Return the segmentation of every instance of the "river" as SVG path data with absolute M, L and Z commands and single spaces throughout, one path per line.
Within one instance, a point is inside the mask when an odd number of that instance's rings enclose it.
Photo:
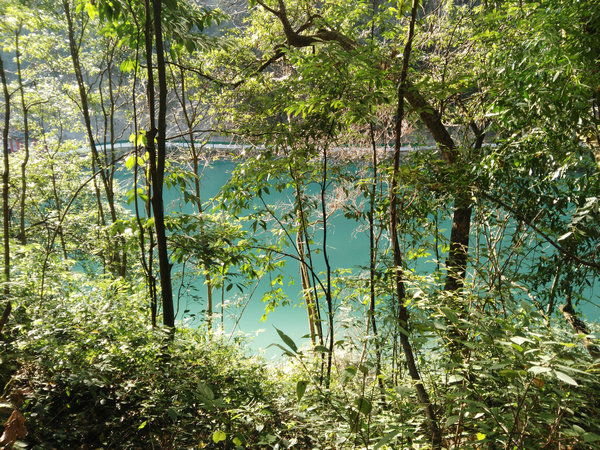
M 300 294 L 300 275 L 298 262 L 289 260 L 284 271 L 284 282 L 281 288 L 290 300 L 289 305 L 281 306 L 270 312 L 264 322 L 265 304 L 261 299 L 270 286 L 269 279 L 263 279 L 240 293 L 236 288 L 224 292 L 220 289 L 213 293 L 214 308 L 216 315 L 213 327 L 219 331 L 223 325 L 223 335 L 227 337 L 244 336 L 248 341 L 248 347 L 251 352 L 264 354 L 268 359 L 276 358 L 282 351 L 269 346 L 274 343 L 282 344 L 275 327 L 281 329 L 299 345 L 307 342 L 308 324 L 307 312 Z M 331 267 L 335 269 L 344 269 L 355 275 L 365 270 L 369 259 L 369 234 L 357 228 L 357 222 L 346 218 L 340 213 L 334 213 L 328 221 L 327 249 Z M 206 288 L 203 277 L 186 272 L 186 283 L 181 285 L 176 275 L 181 271 L 181 265 L 174 265 L 174 293 L 176 300 L 177 319 L 193 327 L 199 326 L 203 319 L 203 312 L 206 307 Z M 229 160 L 215 160 L 205 167 L 201 174 L 201 200 L 206 201 L 215 196 L 230 177 L 237 163 Z M 600 321 L 598 290 L 593 282 L 581 295 L 590 301 L 577 307 L 587 320 Z M 183 201 L 181 193 L 178 189 L 168 189 L 165 197 L 166 213 L 181 212 L 189 213 L 191 207 Z M 268 197 L 274 204 L 284 201 L 290 202 L 291 192 L 276 193 Z M 354 313 L 343 309 L 337 311 L 336 321 L 340 322 L 361 309 L 359 304 Z M 426 272 L 436 265 L 423 259 L 418 266 Z M 450 223 L 448 219 L 439 224 L 441 233 L 448 235 Z M 325 269 L 322 252 L 315 263 L 319 272 Z M 220 317 L 221 299 L 225 300 L 223 321 Z M 317 234 L 314 241 L 317 245 L 322 238 Z M 289 285 L 288 280 L 294 280 L 294 285 Z

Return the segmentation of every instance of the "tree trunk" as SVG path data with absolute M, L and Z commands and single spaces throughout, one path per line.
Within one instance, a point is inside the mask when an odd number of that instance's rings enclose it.
M 107 112 L 102 92 L 102 81 L 99 87 L 100 100 L 104 121 L 104 137 L 103 156 L 106 163 L 106 173 L 107 183 L 110 193 L 109 203 L 112 203 L 111 211 L 111 215 L 113 222 L 117 219 L 114 204 L 114 179 L 116 167 L 117 156 L 115 146 L 115 142 L 117 139 L 115 127 L 115 116 L 117 105 L 116 106 L 115 89 L 113 80 L 114 58 L 114 54 L 117 47 L 117 42 L 107 38 L 106 43 L 106 71 L 108 82 L 108 95 L 109 107 Z M 112 255 L 114 271 L 119 277 L 125 277 L 127 272 L 127 252 L 125 238 L 121 235 L 116 235 L 115 240 L 117 246 Z
M 194 176 L 195 174 L 194 183 L 195 195 L 197 200 L 196 204 L 200 223 L 200 231 L 201 237 L 205 236 L 204 220 L 203 215 L 203 210 L 201 200 L 200 178 L 199 169 L 199 161 L 201 148 L 197 148 L 194 136 L 194 128 L 195 114 L 191 116 L 188 111 L 186 100 L 186 83 L 184 71 L 181 68 L 180 72 L 181 94 L 180 101 L 189 136 L 189 140 Z M 212 333 L 213 317 L 214 313 L 213 308 L 213 290 L 211 278 L 208 265 L 204 263 L 201 265 L 205 272 L 205 276 L 207 291 L 207 299 L 206 316 L 207 330 L 209 334 L 209 339 L 211 339 Z
M 369 225 L 369 234 L 370 256 L 369 273 L 370 301 L 367 321 L 370 321 L 375 344 L 376 366 L 376 374 L 382 393 L 384 388 L 383 380 L 380 376 L 381 372 L 381 347 L 378 334 L 377 323 L 375 311 L 376 305 L 375 281 L 376 277 L 377 245 L 375 237 L 375 203 L 377 192 L 378 179 L 377 160 L 377 149 L 374 130 L 374 126 L 371 122 L 370 127 L 370 134 L 372 149 L 372 182 L 370 196 L 369 215 L 368 219 Z
M 95 171 L 94 165 L 97 165 L 104 190 L 106 196 L 112 223 L 116 222 L 117 218 L 116 210 L 114 202 L 114 191 L 107 174 L 105 164 L 100 158 L 94 139 L 89 108 L 88 96 L 83 77 L 83 74 L 79 57 L 79 50 L 75 38 L 75 30 L 70 5 L 70 0 L 63 0 L 63 6 L 68 27 L 68 36 L 70 53 L 74 71 L 78 86 L 81 105 L 81 111 L 84 118 L 84 123 L 87 137 L 93 161 L 92 160 L 93 171 Z M 112 244 L 108 244 L 110 249 L 109 264 L 113 269 L 120 267 L 119 249 L 112 249 Z M 97 191 L 99 209 L 101 212 L 102 208 L 101 198 Z
M 466 271 L 468 254 L 469 238 L 472 210 L 469 192 L 463 191 L 455 194 L 450 243 L 450 249 L 446 264 L 446 279 L 444 289 L 449 292 L 454 292 L 463 288 Z M 456 145 L 443 123 L 439 114 L 411 84 L 407 82 L 405 93 L 405 97 L 418 114 L 429 130 L 440 148 L 443 158 L 450 167 L 455 167 L 460 163 Z
M 402 138 L 402 124 L 404 117 L 404 102 L 409 61 L 414 33 L 414 27 L 419 1 L 413 0 L 408 38 L 404 50 L 401 77 L 398 89 L 398 101 L 395 128 L 395 140 L 394 145 L 393 168 L 390 184 L 390 208 L 389 212 L 390 226 L 390 239 L 392 244 L 395 278 L 395 286 L 399 312 L 398 321 L 400 329 L 400 341 L 404 353 L 409 374 L 415 383 L 415 387 L 419 401 L 425 412 L 431 437 L 432 447 L 436 449 L 441 448 L 442 436 L 429 396 L 423 384 L 417 367 L 409 337 L 409 312 L 405 302 L 406 294 L 402 270 L 403 262 L 397 233 L 397 206 L 398 200 L 397 196 L 401 146 Z
M 334 348 L 334 316 L 333 301 L 331 291 L 331 267 L 329 261 L 327 246 L 327 220 L 326 201 L 325 197 L 327 184 L 328 152 L 326 146 L 323 150 L 323 177 L 321 187 L 321 201 L 323 228 L 323 239 L 322 246 L 323 256 L 326 267 L 326 274 L 327 280 L 325 296 L 326 296 L 329 331 L 329 341 L 327 357 L 327 365 L 325 385 L 328 389 L 331 381 L 332 360 Z
M 305 299 L 309 324 L 309 330 L 313 346 L 319 345 L 323 345 L 323 336 L 320 312 L 318 305 L 317 293 L 311 277 L 309 273 L 308 266 L 312 264 L 310 260 L 310 249 L 308 241 L 308 234 L 301 190 L 295 172 L 290 165 L 290 175 L 294 183 L 296 200 L 295 210 L 298 223 L 298 229 L 296 237 L 296 243 L 300 265 L 300 269 L 303 298 Z
M 23 160 L 21 164 L 21 184 L 19 220 L 19 239 L 22 245 L 27 244 L 27 239 L 25 231 L 25 204 L 27 188 L 26 175 L 26 170 L 29 158 L 29 134 L 28 109 L 25 100 L 24 87 L 22 75 L 21 64 L 20 42 L 19 41 L 22 25 L 20 24 L 15 33 L 15 51 L 17 70 L 18 86 L 20 94 L 23 117 L 24 151 Z
M 590 334 L 590 332 L 587 326 L 577 315 L 572 305 L 570 297 L 567 297 L 567 301 L 565 305 L 561 305 L 559 308 L 564 317 L 576 333 L 586 336 Z M 600 349 L 591 340 L 586 337 L 582 337 L 582 342 L 589 354 L 595 359 L 600 359 Z
M 188 126 L 189 130 L 190 140 L 194 173 L 196 176 L 194 184 L 195 190 L 195 194 L 197 198 L 197 207 L 201 223 L 201 227 L 200 231 L 202 236 L 205 236 L 204 227 L 203 210 L 200 197 L 201 192 L 200 191 L 199 166 L 199 152 L 196 147 L 193 135 L 193 128 L 190 122 Z M 209 337 L 212 336 L 213 308 L 213 290 L 211 278 L 208 265 L 204 263 L 203 268 L 205 272 L 205 277 L 207 289 L 207 300 L 206 315 L 207 329 L 209 333 Z
M 4 271 L 4 282 L 2 295 L 6 303 L 0 321 L 0 337 L 12 310 L 12 304 L 10 298 L 10 243 L 9 239 L 10 223 L 9 186 L 9 171 L 10 167 L 9 156 L 9 137 L 10 115 L 10 96 L 8 90 L 3 61 L 0 54 L 0 76 L 3 90 L 4 102 L 4 125 L 2 134 L 3 142 L 3 156 L 4 168 L 2 176 L 3 223 Z
M 167 247 L 166 228 L 164 218 L 163 188 L 166 153 L 166 119 L 167 93 L 166 76 L 161 21 L 161 0 L 152 0 L 152 12 L 150 8 L 150 0 L 145 0 L 146 16 L 145 38 L 148 73 L 148 101 L 150 116 L 150 128 L 146 135 L 147 149 L 149 154 L 152 191 L 151 201 L 155 222 L 156 239 L 158 251 L 159 268 L 163 315 L 163 325 L 174 329 L 175 321 L 171 280 L 171 267 Z M 156 113 L 155 106 L 152 48 L 152 29 L 154 29 L 154 40 L 156 48 L 159 92 L 158 107 L 158 127 L 155 126 Z M 156 137 L 157 145 L 153 142 Z

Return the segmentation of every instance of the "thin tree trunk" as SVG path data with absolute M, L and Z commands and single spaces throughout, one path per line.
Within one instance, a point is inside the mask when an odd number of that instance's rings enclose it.
M 50 163 L 50 167 L 51 173 L 50 177 L 52 186 L 52 191 L 55 203 L 56 216 L 59 222 L 62 215 L 62 205 L 58 191 L 56 176 L 57 172 L 54 164 L 53 155 L 51 155 L 47 152 Z M 64 260 L 68 260 L 68 255 L 64 238 L 64 235 L 61 224 L 57 223 L 57 229 L 58 235 L 60 239 L 61 248 L 63 253 Z M 48 252 L 52 251 L 51 247 L 48 247 Z
M 200 223 L 200 233 L 203 238 L 205 234 L 204 225 L 203 210 L 201 200 L 201 194 L 199 172 L 199 163 L 200 151 L 196 146 L 193 127 L 194 123 L 194 117 L 190 117 L 187 107 L 186 98 L 186 90 L 185 75 L 182 68 L 180 72 L 181 94 L 180 101 L 189 136 L 193 170 L 195 175 L 194 182 L 195 195 L 197 199 L 197 206 Z M 212 336 L 213 314 L 213 290 L 211 278 L 208 265 L 204 262 L 203 267 L 205 273 L 205 277 L 207 289 L 207 297 L 206 318 L 207 328 L 210 340 Z
M 79 49 L 75 37 L 75 32 L 72 13 L 70 6 L 70 0 L 63 0 L 63 6 L 68 27 L 68 33 L 69 47 L 74 71 L 78 86 L 81 105 L 81 111 L 84 118 L 84 123 L 87 137 L 92 157 L 92 161 L 93 171 L 96 171 L 94 165 L 97 165 L 99 173 L 106 197 L 112 224 L 117 221 L 117 215 L 114 200 L 114 190 L 106 170 L 106 161 L 103 163 L 98 152 L 94 139 L 90 115 L 87 90 L 84 82 L 81 64 L 79 57 Z M 109 246 L 109 264 L 113 270 L 117 267 L 117 272 L 120 265 L 119 249 L 114 249 L 112 243 Z M 98 204 L 101 215 L 103 217 L 101 197 L 97 189 Z M 106 225 L 104 218 L 102 225 Z
M 390 237 L 392 244 L 395 275 L 395 284 L 399 313 L 398 319 L 400 330 L 400 339 L 406 361 L 408 371 L 415 384 L 418 399 L 425 412 L 430 432 L 432 447 L 436 449 L 441 448 L 442 436 L 429 396 L 423 384 L 417 367 L 409 337 L 409 312 L 405 302 L 406 293 L 402 269 L 403 263 L 397 232 L 397 223 L 398 219 L 397 206 L 398 200 L 397 195 L 401 145 L 402 139 L 402 124 L 404 117 L 404 101 L 407 84 L 407 76 L 413 36 L 414 36 L 414 27 L 419 1 L 413 0 L 408 38 L 404 50 L 401 77 L 398 89 L 398 102 L 395 129 L 395 135 L 392 178 L 390 184 Z
M 317 345 L 323 345 L 323 336 L 320 312 L 317 306 L 316 289 L 309 274 L 308 265 L 312 266 L 312 262 L 307 260 L 309 256 L 307 254 L 310 250 L 308 240 L 308 233 L 306 223 L 306 218 L 303 206 L 302 194 L 295 172 L 290 165 L 290 175 L 294 183 L 296 200 L 296 215 L 298 222 L 298 229 L 296 237 L 296 243 L 300 265 L 300 269 L 302 289 L 303 296 L 306 304 L 309 326 L 309 330 L 313 347 Z
M 21 104 L 23 116 L 24 150 L 23 160 L 21 164 L 21 184 L 19 228 L 19 239 L 22 245 L 27 244 L 27 239 L 25 231 L 25 204 L 27 188 L 26 175 L 26 170 L 29 158 L 29 134 L 28 111 L 25 99 L 24 88 L 21 66 L 20 41 L 19 41 L 22 25 L 20 23 L 15 33 L 15 53 L 16 59 L 18 84 L 21 100 Z
M 0 337 L 12 310 L 12 304 L 10 298 L 10 243 L 9 239 L 10 225 L 9 192 L 9 171 L 10 167 L 9 154 L 9 137 L 10 115 L 10 96 L 8 90 L 3 60 L 0 54 L 0 75 L 2 84 L 4 100 L 4 125 L 2 134 L 3 140 L 3 156 L 4 168 L 2 176 L 3 221 L 4 275 L 3 297 L 6 302 L 0 322 Z
M 103 151 L 104 160 L 107 164 L 106 170 L 107 184 L 109 188 L 109 205 L 112 201 L 111 214 L 113 222 L 117 219 L 116 214 L 116 209 L 114 205 L 114 179 L 116 167 L 115 163 L 117 158 L 115 147 L 116 136 L 115 127 L 115 121 L 116 103 L 113 79 L 114 55 L 117 44 L 108 39 L 106 41 L 106 71 L 108 82 L 108 87 L 109 109 L 107 113 L 102 93 L 102 86 L 99 87 L 99 91 L 104 120 L 104 144 Z M 117 247 L 112 253 L 111 257 L 114 266 L 114 270 L 117 275 L 121 277 L 125 277 L 127 272 L 127 253 L 125 240 L 122 235 L 118 235 L 115 239 Z M 107 134 L 108 132 L 108 141 L 106 140 Z
M 300 227 L 296 233 L 296 245 L 298 250 L 300 271 L 301 278 L 302 294 L 306 305 L 310 337 L 313 348 L 317 345 L 317 338 L 315 326 L 315 319 L 312 295 L 312 287 L 309 278 L 308 271 L 306 267 L 305 254 L 302 230 Z
M 327 147 L 323 148 L 323 176 L 321 188 L 321 201 L 323 228 L 323 241 L 322 246 L 323 256 L 326 267 L 326 274 L 327 280 L 325 296 L 326 296 L 329 331 L 329 341 L 327 357 L 327 364 L 325 385 L 328 389 L 331 381 L 332 359 L 334 348 L 334 316 L 333 303 L 331 291 L 331 267 L 329 262 L 327 246 L 327 221 L 326 200 L 325 198 L 327 183 L 328 154 Z
M 139 231 L 139 241 L 141 257 L 141 261 L 148 285 L 148 292 L 150 300 L 151 323 L 153 328 L 157 326 L 157 303 L 156 280 L 153 274 L 153 262 L 152 258 L 153 246 L 153 235 L 152 230 L 149 230 L 150 239 L 148 256 L 148 260 L 146 259 L 145 244 L 145 229 L 142 223 L 138 198 L 138 185 L 139 163 L 140 158 L 138 140 L 139 127 L 138 126 L 137 101 L 136 89 L 138 76 L 139 56 L 139 43 L 140 29 L 137 22 L 138 37 L 135 52 L 135 64 L 132 92 L 132 99 L 134 134 L 135 138 L 134 145 L 134 154 L 135 158 L 134 171 L 134 196 L 135 216 Z M 151 206 L 147 200 L 144 204 L 148 218 L 151 218 Z M 151 196 L 151 186 L 147 182 L 148 196 Z
M 200 217 L 201 227 L 200 231 L 202 236 L 204 236 L 204 226 L 203 211 L 200 196 L 200 181 L 198 173 L 199 171 L 199 153 L 195 145 L 193 134 L 192 124 L 189 122 L 189 127 L 190 141 L 192 153 L 193 167 L 194 173 L 196 176 L 194 185 L 195 189 L 195 194 L 197 198 L 197 203 L 198 213 Z M 212 335 L 213 309 L 213 291 L 211 279 L 207 264 L 203 264 L 207 289 L 207 306 L 206 313 L 207 329 L 209 333 L 209 339 Z
M 370 135 L 372 147 L 372 183 L 370 196 L 369 215 L 368 219 L 369 223 L 370 264 L 369 270 L 370 296 L 368 319 L 370 321 L 375 344 L 376 366 L 376 374 L 380 388 L 383 390 L 383 379 L 379 376 L 381 373 L 381 351 L 378 333 L 376 315 L 375 313 L 376 305 L 375 280 L 376 276 L 376 260 L 377 256 L 375 234 L 375 200 L 377 192 L 378 178 L 377 163 L 377 151 L 374 128 L 372 122 L 370 125 Z
M 297 204 L 298 208 L 302 235 L 304 251 L 304 256 L 306 263 L 304 267 L 308 272 L 308 267 L 313 267 L 312 254 L 307 223 L 306 213 L 304 209 L 304 204 L 299 196 L 300 193 L 297 179 L 291 168 L 290 169 L 296 188 L 296 195 L 299 199 Z M 320 307 L 316 276 L 314 272 L 310 270 L 310 277 L 307 284 L 312 287 L 312 299 L 315 329 L 317 336 L 319 345 L 324 345 L 324 337 L 322 327 L 321 309 Z
M 149 153 L 152 190 L 151 202 L 154 215 L 158 254 L 163 317 L 163 325 L 174 329 L 175 321 L 171 280 L 171 266 L 169 259 L 164 218 L 163 187 L 166 155 L 166 111 L 167 95 L 166 75 L 161 20 L 161 0 L 152 0 L 152 12 L 150 8 L 150 0 L 145 0 L 146 18 L 145 38 L 146 42 L 146 55 L 148 70 L 148 100 L 150 115 L 150 128 L 147 134 L 147 149 Z M 154 29 L 154 41 L 156 46 L 159 93 L 158 106 L 158 127 L 155 126 L 156 115 L 155 106 L 152 48 L 152 29 Z M 155 137 L 157 141 L 156 147 L 154 143 Z

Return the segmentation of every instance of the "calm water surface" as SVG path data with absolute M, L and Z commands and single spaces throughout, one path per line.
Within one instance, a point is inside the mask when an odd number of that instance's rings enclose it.
M 216 290 L 213 294 L 214 311 L 219 314 L 221 308 L 221 298 L 225 299 L 226 308 L 223 319 L 224 333 L 229 336 L 234 329 L 234 335 L 245 335 L 250 339 L 249 343 L 250 351 L 257 352 L 265 351 L 266 358 L 274 358 L 282 352 L 278 349 L 266 348 L 273 343 L 282 343 L 274 327 L 281 329 L 299 344 L 308 340 L 302 338 L 308 331 L 307 314 L 300 295 L 300 284 L 299 263 L 289 260 L 285 269 L 286 281 L 282 287 L 290 299 L 290 304 L 279 308 L 269 313 L 265 322 L 261 320 L 265 310 L 265 304 L 261 300 L 269 285 L 269 279 L 264 279 L 249 288 L 248 292 L 241 293 L 235 288 L 227 292 Z M 366 231 L 357 231 L 357 222 L 345 218 L 339 213 L 333 215 L 328 221 L 327 248 L 332 269 L 349 269 L 354 274 L 359 274 L 368 265 L 369 251 L 369 238 Z M 174 284 L 174 294 L 179 297 L 176 307 L 178 320 L 183 320 L 191 326 L 198 326 L 201 322 L 206 304 L 206 289 L 203 276 L 194 276 L 187 272 L 188 280 L 193 280 L 190 286 L 179 286 L 176 280 Z M 228 181 L 235 166 L 235 162 L 224 160 L 216 160 L 203 170 L 201 181 L 201 198 L 204 202 L 216 195 L 221 187 Z M 591 302 L 578 308 L 589 320 L 600 321 L 598 290 L 594 283 L 582 294 Z M 180 191 L 168 190 L 166 197 L 167 213 L 176 211 L 191 212 L 182 200 Z M 323 254 L 313 255 L 315 264 L 319 271 L 324 270 Z M 447 221 L 439 226 L 448 235 L 449 222 Z M 221 325 L 221 319 L 216 316 L 213 327 L 217 330 Z M 285 192 L 280 195 L 279 201 L 289 201 Z M 314 238 L 317 244 L 322 237 L 318 235 Z M 286 282 L 290 279 L 295 280 L 292 286 Z M 178 271 L 178 267 L 174 266 L 174 274 Z

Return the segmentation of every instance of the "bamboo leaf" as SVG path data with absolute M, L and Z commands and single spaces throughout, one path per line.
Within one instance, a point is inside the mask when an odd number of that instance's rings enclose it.
M 289 348 L 296 354 L 298 350 L 296 345 L 294 341 L 287 335 L 282 331 L 279 329 L 275 327 L 276 330 L 280 337 Z

